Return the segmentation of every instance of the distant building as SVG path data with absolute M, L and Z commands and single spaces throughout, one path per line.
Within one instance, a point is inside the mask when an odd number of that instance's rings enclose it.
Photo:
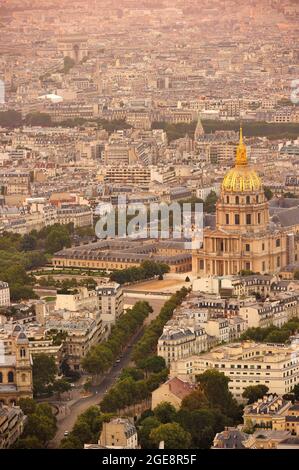
M 6 307 L 10 305 L 10 291 L 8 283 L 0 281 L 0 307 Z

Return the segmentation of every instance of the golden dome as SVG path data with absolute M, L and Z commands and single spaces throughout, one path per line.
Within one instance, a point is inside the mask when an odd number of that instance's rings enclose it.
M 240 130 L 240 141 L 238 147 L 237 147 L 235 167 L 228 171 L 223 180 L 222 189 L 226 191 L 240 192 L 247 191 L 259 191 L 262 187 L 262 182 L 260 178 L 254 170 L 248 166 L 246 147 L 243 142 L 242 133 L 242 127 Z

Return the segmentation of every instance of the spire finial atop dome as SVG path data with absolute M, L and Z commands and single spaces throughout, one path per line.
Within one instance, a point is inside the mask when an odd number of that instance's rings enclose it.
M 240 133 L 239 144 L 237 148 L 236 157 L 236 165 L 247 165 L 247 154 L 246 147 L 243 142 L 243 136 L 242 127 L 240 127 Z

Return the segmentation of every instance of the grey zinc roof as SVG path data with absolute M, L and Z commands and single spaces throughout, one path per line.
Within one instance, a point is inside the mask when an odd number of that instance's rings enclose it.
M 282 227 L 286 227 L 296 225 L 294 224 L 299 224 L 299 206 L 295 207 L 293 207 L 278 212 L 273 215 L 272 220 L 274 222 L 281 225 Z

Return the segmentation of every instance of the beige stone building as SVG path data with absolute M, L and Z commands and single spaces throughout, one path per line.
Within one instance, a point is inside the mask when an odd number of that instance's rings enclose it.
M 235 275 L 243 271 L 251 271 L 261 273 L 275 273 L 288 263 L 289 240 L 286 231 L 274 225 L 269 225 L 269 208 L 264 192 L 261 180 L 255 171 L 249 165 L 247 159 L 247 151 L 242 139 L 242 130 L 240 136 L 240 142 L 237 148 L 235 167 L 226 174 L 223 181 L 221 193 L 216 206 L 216 227 L 205 227 L 203 237 L 203 246 L 193 253 L 193 273 L 198 276 L 213 275 Z
M 152 392 L 152 403 L 151 408 L 154 409 L 158 405 L 163 402 L 167 402 L 173 405 L 177 409 L 179 409 L 181 405 L 183 399 L 193 391 L 195 390 L 196 386 L 190 382 L 186 382 L 177 377 L 173 377 L 165 382 L 165 383 L 160 385 L 157 389 Z
M 179 378 L 195 382 L 196 376 L 204 372 L 209 369 L 216 369 L 220 372 L 224 373 L 230 380 L 229 385 L 229 389 L 235 398 L 239 401 L 243 401 L 242 394 L 246 387 L 262 384 L 269 388 L 269 392 L 274 394 L 283 395 L 290 392 L 295 385 L 299 383 L 299 346 L 294 343 L 290 345 L 277 344 L 257 343 L 246 341 L 242 343 L 235 343 L 217 347 L 208 352 L 202 354 L 198 356 L 194 355 L 189 357 L 172 362 L 170 366 L 170 376 Z
M 15 404 L 19 398 L 32 398 L 32 361 L 29 346 L 29 342 L 27 337 L 20 325 L 16 325 L 11 335 L 2 335 L 0 343 L 0 403 L 8 405 Z
M 254 427 L 260 429 L 272 429 L 278 431 L 288 431 L 292 433 L 292 435 L 299 435 L 299 402 L 292 403 L 291 401 L 285 399 L 281 396 L 267 395 L 252 404 L 248 405 L 244 408 L 243 419 L 245 428 L 250 427 Z
M 103 447 L 113 449 L 138 449 L 138 439 L 136 427 L 132 423 L 129 419 L 123 418 L 116 418 L 108 422 L 104 422 L 102 431 L 99 439 L 98 444 Z
M 199 327 L 195 328 L 189 327 L 184 327 L 177 325 L 167 325 L 158 341 L 157 352 L 158 356 L 163 357 L 167 366 L 172 362 L 178 359 L 184 358 L 194 354 L 197 354 L 208 349 L 207 342 L 207 335 L 204 329 Z

